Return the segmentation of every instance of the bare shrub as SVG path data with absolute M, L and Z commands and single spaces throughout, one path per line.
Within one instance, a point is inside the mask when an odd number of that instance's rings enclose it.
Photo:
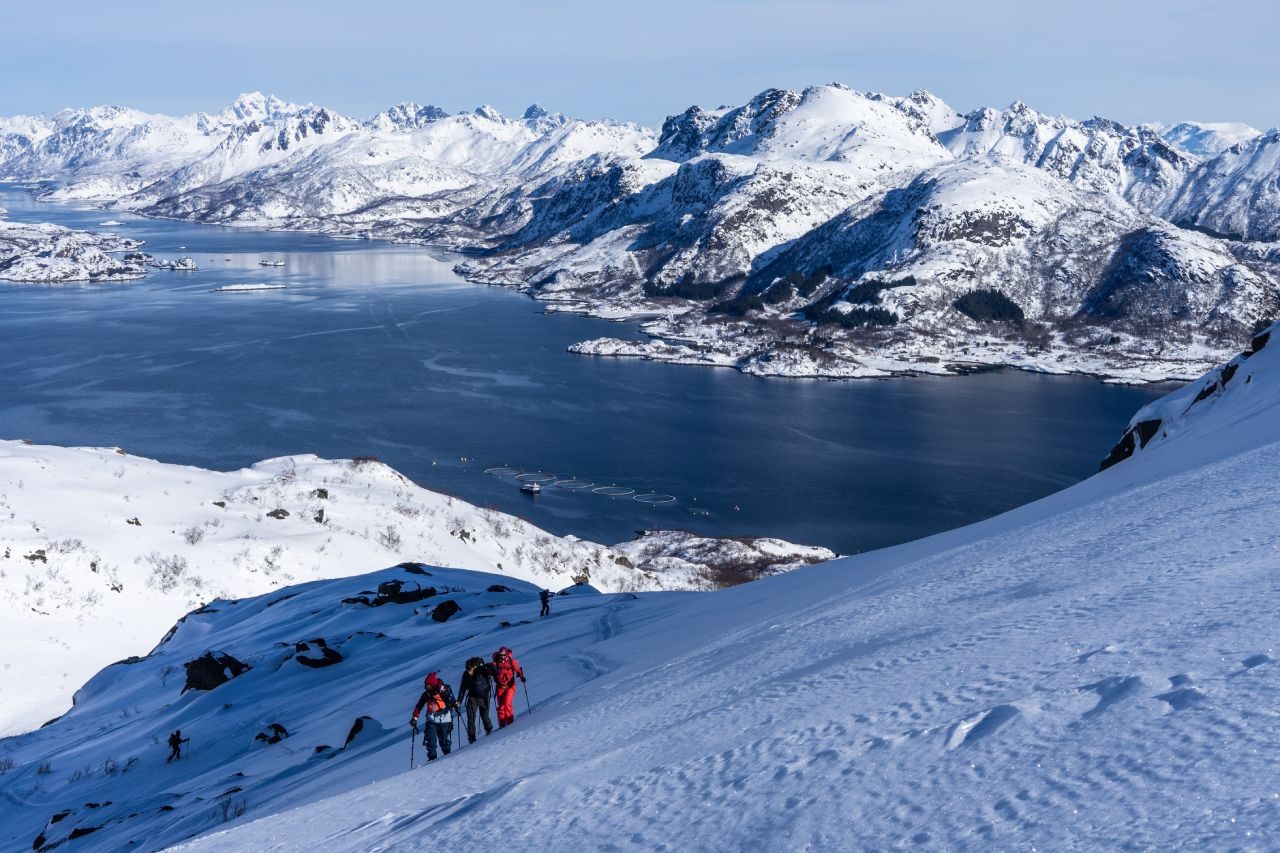
M 0 775 L 5 774 L 15 766 L 15 759 L 11 756 L 6 756 L 0 759 Z
M 99 767 L 104 776 L 113 776 L 119 769 L 119 763 L 113 758 L 106 758 Z
M 152 570 L 147 582 L 148 586 L 166 592 L 173 590 L 178 584 L 187 570 L 188 565 L 186 560 L 178 554 L 164 557 L 153 551 L 145 557 L 145 561 L 150 565 Z
M 392 525 L 388 525 L 385 529 L 378 532 L 374 537 L 375 541 L 391 551 L 398 551 L 402 544 L 402 539 L 397 529 Z
M 184 530 L 182 535 L 187 544 L 193 546 L 198 544 L 204 538 L 205 532 L 205 528 L 198 526 L 192 526 Z
M 230 797 L 225 797 L 220 801 L 218 809 L 215 813 L 215 816 L 220 816 L 221 821 L 225 823 L 240 817 L 244 815 L 247 809 L 247 800 L 243 799 L 238 800 L 234 800 Z

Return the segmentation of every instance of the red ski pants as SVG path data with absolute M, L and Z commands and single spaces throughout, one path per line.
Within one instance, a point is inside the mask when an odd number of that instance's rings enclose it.
M 514 707 L 515 686 L 506 687 L 498 687 L 496 692 L 497 712 L 499 728 L 506 727 L 514 722 Z

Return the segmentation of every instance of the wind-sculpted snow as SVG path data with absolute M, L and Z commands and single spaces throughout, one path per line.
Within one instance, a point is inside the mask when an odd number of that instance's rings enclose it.
M 144 652 L 155 637 L 184 612 L 216 598 L 255 595 L 293 583 L 355 574 L 376 566 L 407 559 L 495 572 L 507 577 L 560 587 L 582 579 L 608 592 L 653 589 L 710 589 L 833 557 L 830 550 L 766 541 L 702 540 L 687 533 L 653 533 L 616 549 L 571 537 L 553 536 L 523 520 L 469 504 L 416 485 L 377 460 L 329 461 L 306 455 L 270 460 L 241 471 L 224 473 L 160 463 L 111 450 L 44 447 L 0 441 L 0 641 L 7 653 L 0 669 L 0 733 L 25 730 L 59 713 L 84 677 L 112 660 Z
M 155 849 L 198 835 L 189 850 L 351 850 L 470 846 L 478 831 L 525 850 L 676 846 L 693 849 L 929 849 L 1275 848 L 1280 812 L 1274 789 L 1277 613 L 1272 605 L 1280 504 L 1271 476 L 1280 459 L 1279 353 L 1261 336 L 1244 356 L 1136 416 L 1168 418 L 1170 426 L 1124 463 L 1040 502 L 951 533 L 710 593 L 598 595 L 578 586 L 552 600 L 552 617 L 538 619 L 534 589 L 511 579 L 407 565 L 364 576 L 295 586 L 249 600 L 219 600 L 184 619 L 149 656 L 108 667 L 88 682 L 64 718 L 0 746 L 11 759 L 0 816 L 5 848 Z M 513 727 L 412 771 L 407 716 L 425 673 L 436 669 L 455 684 L 461 661 L 501 644 L 514 648 L 529 677 L 530 705 Z M 227 680 L 207 690 L 184 690 L 183 665 L 211 654 Z M 164 737 L 180 727 L 188 756 L 166 765 Z M 429 615 L 446 598 L 460 609 L 443 624 Z

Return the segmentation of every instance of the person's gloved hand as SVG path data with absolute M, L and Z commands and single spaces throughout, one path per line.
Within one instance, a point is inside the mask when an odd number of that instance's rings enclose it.
M 418 719 L 415 715 L 415 717 L 411 718 L 411 726 L 415 731 L 418 727 Z

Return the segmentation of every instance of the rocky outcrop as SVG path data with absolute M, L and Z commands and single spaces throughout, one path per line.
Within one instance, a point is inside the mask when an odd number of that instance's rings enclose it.
M 186 679 L 182 693 L 191 690 L 209 691 L 251 670 L 249 665 L 224 652 L 208 652 L 202 656 L 184 664 Z

